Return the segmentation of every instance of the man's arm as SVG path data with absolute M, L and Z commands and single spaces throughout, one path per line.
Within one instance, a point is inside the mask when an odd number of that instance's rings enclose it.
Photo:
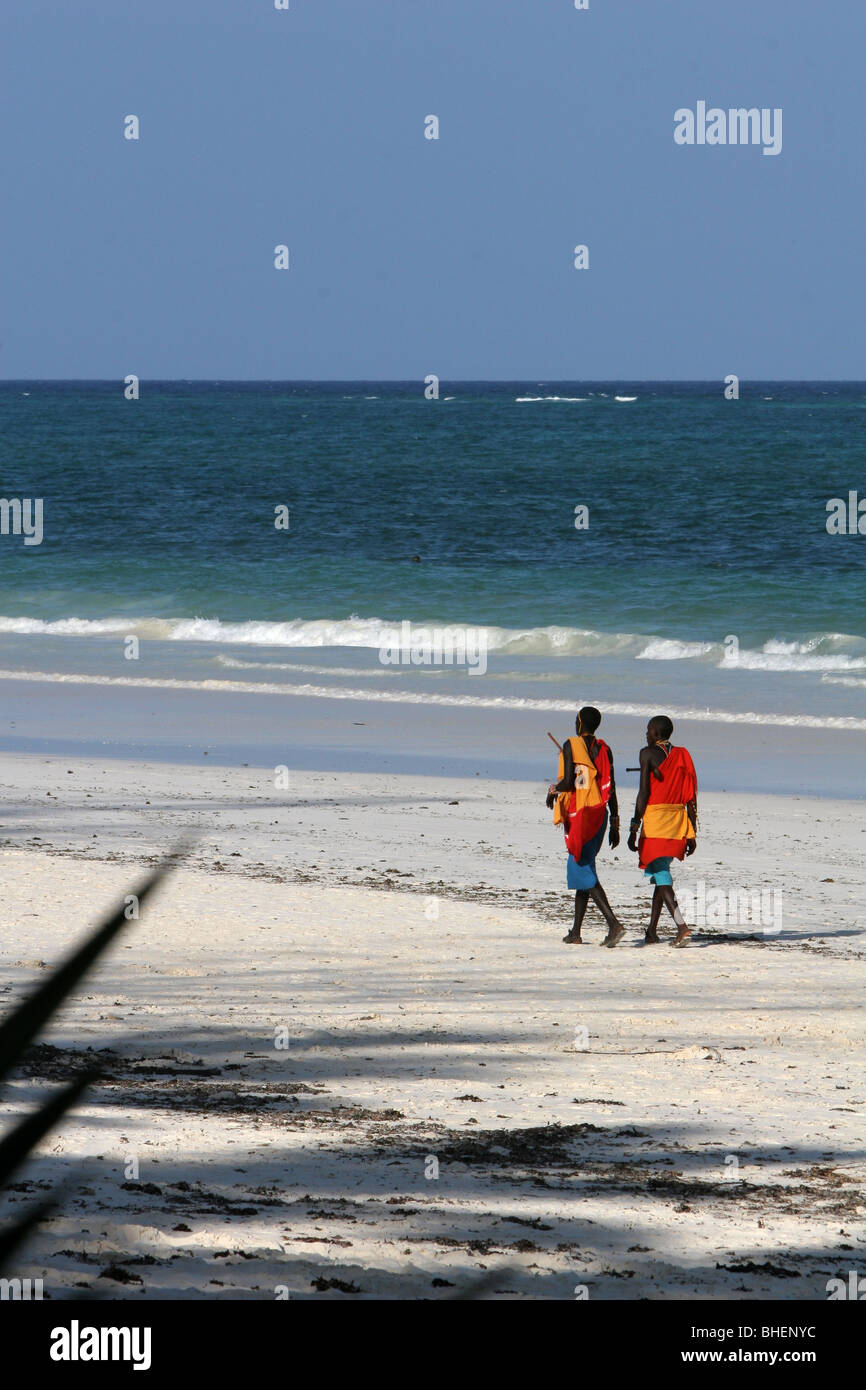
M 687 805 L 687 812 L 692 825 L 695 831 L 695 835 L 687 840 L 686 845 L 686 855 L 689 856 L 695 852 L 696 846 L 697 814 L 697 793 Z
M 574 768 L 573 753 L 570 739 L 566 739 L 562 749 L 563 769 L 563 775 L 558 782 L 551 784 L 548 791 L 546 801 L 548 809 L 552 808 L 557 795 L 564 791 L 574 790 Z
M 556 793 L 574 790 L 575 780 L 575 774 L 572 745 L 570 738 L 563 744 L 563 777 L 554 785 L 553 789 Z
M 610 848 L 614 849 L 620 844 L 620 821 L 615 779 L 614 761 L 612 751 L 608 748 L 610 771 L 610 792 L 609 801 L 610 823 L 608 838 Z
M 615 774 L 614 761 L 612 752 L 608 748 L 610 768 L 610 793 L 609 802 L 611 818 L 619 819 L 619 815 L 618 800 L 615 779 Z
M 650 780 L 653 770 L 658 767 L 663 758 L 660 750 L 656 747 L 646 747 L 640 751 L 640 760 L 641 773 L 638 794 L 636 800 L 634 816 L 635 820 L 642 820 L 649 802 L 650 790 Z

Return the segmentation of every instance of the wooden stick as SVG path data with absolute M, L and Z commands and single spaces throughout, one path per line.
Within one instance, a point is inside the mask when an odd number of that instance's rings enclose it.
M 547 735 L 555 745 L 558 749 L 561 754 L 563 751 L 562 747 L 559 743 L 549 731 L 547 731 Z

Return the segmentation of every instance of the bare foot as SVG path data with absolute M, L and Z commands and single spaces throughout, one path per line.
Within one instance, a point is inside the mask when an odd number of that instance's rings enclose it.
M 691 936 L 691 930 L 684 925 L 678 929 L 676 938 L 672 944 L 676 947 L 680 947 L 686 945 Z
M 644 945 L 657 944 L 661 944 L 661 939 L 658 935 L 657 931 L 649 929 L 645 932 Z
M 575 934 L 573 929 L 561 939 L 566 943 L 571 944 L 585 944 L 582 939 L 580 933 Z
M 625 928 L 619 924 L 616 929 L 611 928 L 601 945 L 611 948 L 614 948 L 625 934 Z

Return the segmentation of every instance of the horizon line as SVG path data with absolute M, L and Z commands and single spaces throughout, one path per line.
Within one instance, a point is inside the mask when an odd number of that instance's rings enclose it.
M 138 376 L 138 380 L 154 383 L 189 384 L 260 384 L 291 385 L 326 384 L 425 385 L 424 377 L 294 377 L 282 378 L 260 377 L 216 377 L 210 375 L 199 377 Z M 580 384 L 716 385 L 725 383 L 725 377 L 580 377 L 563 377 L 549 376 L 541 380 L 528 377 L 455 377 L 439 376 L 438 381 L 461 385 L 485 384 L 490 385 L 526 384 L 532 380 L 537 386 L 557 383 Z M 765 385 L 809 385 L 823 383 L 866 386 L 866 378 L 830 377 L 740 377 L 740 385 L 751 383 Z M 124 384 L 125 376 L 60 377 L 0 377 L 0 385 L 57 383 L 70 384 Z

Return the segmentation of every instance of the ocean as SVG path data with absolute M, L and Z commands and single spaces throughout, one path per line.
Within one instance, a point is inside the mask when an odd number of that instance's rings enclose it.
M 725 400 L 722 383 L 441 382 L 437 401 L 425 399 L 423 383 L 141 382 L 139 400 L 125 400 L 123 382 L 2 382 L 3 498 L 42 499 L 42 543 L 27 545 L 23 535 L 0 534 L 0 676 L 231 690 L 258 689 L 399 703 L 556 711 L 591 702 L 621 713 L 665 713 L 719 721 L 866 729 L 866 534 L 829 534 L 827 502 L 857 492 L 866 500 L 866 383 L 743 383 L 739 400 Z M 484 634 L 485 665 L 383 663 L 380 650 L 405 623 L 421 628 L 468 627 Z

